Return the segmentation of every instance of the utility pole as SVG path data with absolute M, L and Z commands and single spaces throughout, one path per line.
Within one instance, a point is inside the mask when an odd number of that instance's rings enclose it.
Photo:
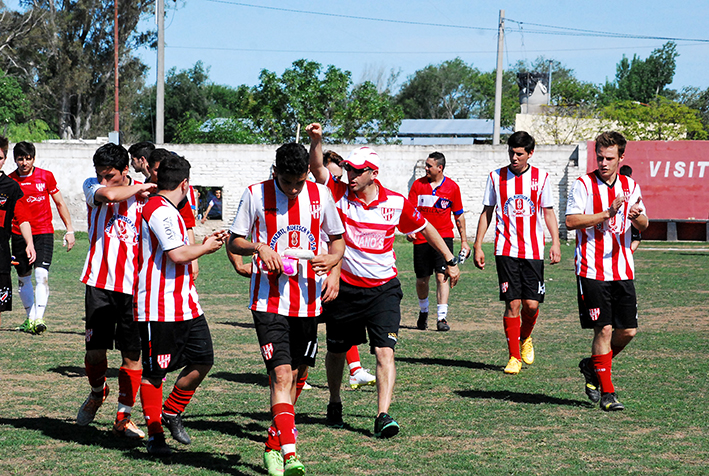
M 548 105 L 551 105 L 551 97 L 552 77 L 552 70 L 553 60 L 549 60 L 548 82 L 548 92 L 547 90 L 548 96 Z
M 120 129 L 119 128 L 119 57 L 118 12 L 118 0 L 114 0 L 114 131 L 118 133 Z
M 494 122 L 493 139 L 493 145 L 500 145 L 500 128 L 501 114 L 502 92 L 503 66 L 504 42 L 504 25 L 505 11 L 500 9 L 499 17 L 498 38 L 497 63 L 495 97 Z
M 157 0 L 157 7 L 156 11 L 158 32 L 157 63 L 156 106 L 156 131 L 155 142 L 158 144 L 164 144 L 164 64 L 164 0 Z

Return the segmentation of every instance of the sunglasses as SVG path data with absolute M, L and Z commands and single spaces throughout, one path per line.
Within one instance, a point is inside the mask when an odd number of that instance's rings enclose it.
M 366 172 L 374 170 L 368 167 L 367 167 L 360 169 L 354 168 L 352 165 L 348 164 L 343 164 L 342 166 L 343 170 L 344 170 L 349 173 L 351 172 L 357 174 L 355 175 L 360 175 Z

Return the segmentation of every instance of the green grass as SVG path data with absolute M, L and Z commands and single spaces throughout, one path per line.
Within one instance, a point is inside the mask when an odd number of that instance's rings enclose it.
M 304 392 L 297 406 L 298 446 L 309 475 L 489 475 L 522 474 L 555 475 L 599 474 L 706 475 L 709 456 L 706 352 L 709 347 L 709 314 L 705 308 L 709 289 L 709 255 L 701 244 L 682 244 L 682 251 L 655 251 L 642 248 L 664 248 L 666 243 L 644 243 L 636 255 L 640 321 L 639 335 L 614 362 L 614 382 L 627 411 L 608 415 L 587 401 L 577 363 L 590 351 L 591 334 L 578 328 L 572 244 L 562 247 L 562 263 L 546 267 L 547 294 L 534 335 L 537 361 L 515 377 L 501 373 L 507 357 L 501 318 L 504 305 L 497 300 L 496 275 L 491 247 L 486 247 L 488 266 L 482 273 L 470 261 L 463 266 L 460 284 L 451 292 L 450 333 L 414 330 L 418 310 L 411 260 L 411 244 L 397 242 L 398 265 L 404 293 L 402 328 L 397 353 L 397 382 L 391 413 L 402 426 L 401 434 L 384 442 L 372 437 L 376 397 L 374 387 L 343 391 L 345 430 L 332 430 L 323 426 L 327 401 L 323 348 L 309 380 L 314 388 Z M 142 444 L 114 438 L 110 431 L 116 407 L 118 352 L 110 352 L 109 382 L 113 392 L 92 426 L 77 428 L 73 419 L 89 388 L 83 370 L 83 286 L 78 280 L 87 249 L 85 234 L 70 254 L 57 247 L 50 275 L 51 294 L 46 319 L 50 330 L 43 336 L 32 336 L 11 330 L 24 320 L 19 299 L 15 294 L 15 311 L 3 314 L 0 344 L 0 474 L 263 475 L 261 453 L 269 420 L 267 382 L 247 307 L 248 281 L 235 275 L 223 252 L 201 259 L 198 291 L 213 333 L 216 364 L 186 411 L 185 422 L 194 444 L 184 447 L 167 438 L 176 453 L 167 463 L 148 458 Z M 365 345 L 360 347 L 364 367 L 375 368 Z M 139 403 L 134 418 L 143 426 Z M 176 375 L 169 375 L 166 394 Z

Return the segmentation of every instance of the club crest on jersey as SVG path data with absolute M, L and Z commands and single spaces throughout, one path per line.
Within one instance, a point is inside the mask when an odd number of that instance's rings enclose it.
M 443 209 L 447 209 L 451 207 L 451 203 L 450 199 L 440 198 L 436 204 L 436 208 Z
M 9 198 L 5 195 L 0 195 L 0 206 L 4 206 L 6 203 L 8 199 Z
M 280 229 L 270 238 L 269 243 L 270 248 L 276 251 L 278 242 L 285 234 L 287 237 L 287 242 L 285 247 L 292 248 L 298 248 L 309 249 L 313 251 L 317 250 L 317 243 L 314 235 L 308 227 L 294 224 Z M 281 243 L 281 247 L 285 244 Z
M 500 288 L 502 293 L 506 293 L 509 288 L 509 282 L 503 282 L 505 283 L 501 283 Z
M 320 219 L 320 216 L 322 208 L 321 204 L 317 202 L 313 202 L 310 206 L 311 210 L 311 215 L 315 220 Z
M 41 192 L 45 190 L 47 184 L 38 182 L 36 185 L 37 190 Z
M 262 346 L 261 349 L 262 354 L 265 360 L 270 360 L 273 356 L 273 352 L 274 350 L 272 342 Z
M 292 248 L 298 248 L 300 243 L 299 234 L 297 231 L 291 231 L 289 234 L 289 246 Z
M 512 218 L 525 217 L 529 217 L 535 214 L 535 210 L 536 208 L 533 202 L 529 197 L 519 194 L 521 195 L 515 195 L 507 199 L 503 207 L 503 214 Z
M 157 360 L 158 364 L 161 369 L 166 369 L 169 365 L 171 358 L 171 354 L 162 354 L 157 356 Z
M 593 308 L 588 311 L 592 321 L 596 321 L 599 319 L 601 311 L 600 308 Z
M 531 182 L 531 189 L 535 191 L 539 190 L 538 189 L 538 180 L 536 179 L 532 179 Z
M 391 221 L 394 217 L 395 209 L 391 208 L 380 208 L 380 212 L 383 218 L 387 221 Z
M 104 232 L 110 236 L 118 238 L 119 240 L 128 244 L 137 244 L 138 233 L 135 224 L 127 217 L 120 215 L 113 215 L 105 227 Z

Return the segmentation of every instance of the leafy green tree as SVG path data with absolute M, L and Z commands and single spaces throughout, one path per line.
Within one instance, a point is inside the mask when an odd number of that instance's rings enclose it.
M 29 105 L 26 97 L 16 79 L 7 75 L 4 71 L 0 70 L 0 124 L 7 124 L 14 123 L 29 113 Z
M 697 111 L 683 104 L 659 96 L 648 104 L 642 104 L 635 101 L 617 101 L 604 108 L 602 115 L 607 119 L 616 122 L 618 130 L 632 140 L 678 140 L 687 138 L 700 139 L 707 139 L 707 133 L 703 127 Z
M 704 131 L 709 131 L 709 88 L 703 91 L 697 87 L 684 87 L 678 95 L 679 102 L 697 111 L 703 127 Z
M 260 142 L 260 138 L 252 130 L 252 125 L 249 120 L 241 120 L 229 118 L 210 116 L 208 120 L 203 122 L 187 115 L 186 120 L 178 124 L 173 142 L 187 144 L 198 144 L 207 143 L 214 144 L 218 143 L 241 144 L 254 144 Z

